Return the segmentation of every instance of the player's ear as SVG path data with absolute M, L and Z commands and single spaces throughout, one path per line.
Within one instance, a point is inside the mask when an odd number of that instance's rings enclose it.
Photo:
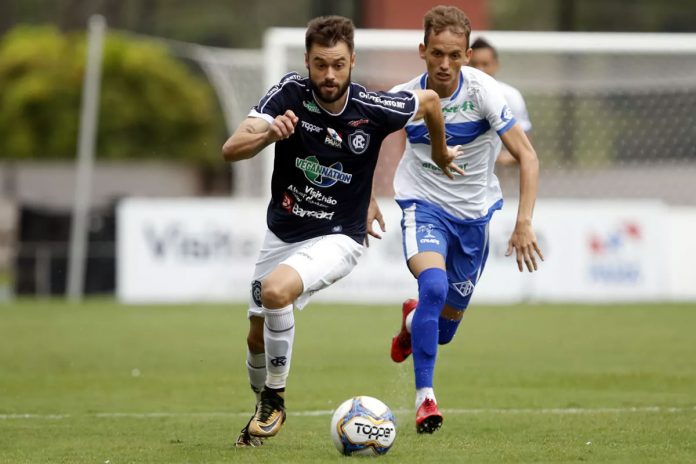
M 305 63 L 306 69 L 310 70 L 309 69 L 309 57 L 307 51 L 304 55 L 305 61 Z
M 356 56 L 357 55 L 353 52 L 351 56 L 351 61 L 350 63 L 351 69 L 355 66 Z
M 473 51 L 473 49 L 472 48 L 468 48 L 465 53 L 465 63 L 463 64 L 467 65 L 469 64 Z
M 420 44 L 419 45 L 419 55 L 421 59 L 425 59 L 426 57 L 426 45 L 422 43 Z

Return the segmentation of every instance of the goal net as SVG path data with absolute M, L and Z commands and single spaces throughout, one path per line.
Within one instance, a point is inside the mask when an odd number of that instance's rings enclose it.
M 525 97 L 533 127 L 530 136 L 540 159 L 542 175 L 539 196 L 543 198 L 657 198 L 673 204 L 696 204 L 696 34 L 509 32 L 473 32 L 471 40 L 483 36 L 498 48 L 501 66 L 497 78 L 518 88 Z M 418 57 L 417 46 L 422 40 L 422 32 L 414 30 L 357 30 L 355 36 L 357 60 L 352 79 L 372 89 L 384 90 L 424 72 L 424 62 Z M 304 71 L 304 30 L 296 28 L 272 28 L 265 35 L 263 59 L 263 85 L 257 92 L 258 97 L 287 71 Z M 391 195 L 392 176 L 401 153 L 393 153 L 385 142 L 377 172 L 377 194 Z M 497 169 L 506 197 L 517 196 L 517 170 L 513 167 Z M 234 76 L 238 82 L 261 81 L 259 74 Z M 265 176 L 270 175 L 272 157 L 266 156 Z

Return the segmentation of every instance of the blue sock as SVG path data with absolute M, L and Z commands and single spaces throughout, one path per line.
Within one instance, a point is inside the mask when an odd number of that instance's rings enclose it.
M 433 376 L 438 344 L 438 321 L 440 313 L 445 301 L 448 289 L 448 284 L 446 272 L 438 268 L 430 268 L 420 273 L 418 278 L 419 292 L 419 301 L 412 320 L 411 335 L 413 350 L 413 358 L 416 388 L 433 387 Z
M 455 320 L 439 317 L 439 321 L 438 328 L 439 326 L 438 344 L 441 345 L 448 344 L 453 338 L 461 321 L 462 320 Z

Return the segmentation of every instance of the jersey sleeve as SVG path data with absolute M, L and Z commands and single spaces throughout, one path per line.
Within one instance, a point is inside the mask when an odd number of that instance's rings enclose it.
M 257 105 L 252 108 L 248 115 L 250 117 L 257 117 L 265 120 L 270 124 L 272 124 L 276 116 L 284 114 L 287 109 L 291 108 L 290 84 L 300 79 L 299 74 L 292 72 L 284 76 L 279 83 L 269 89 L 265 96 L 263 96 Z
M 524 132 L 529 132 L 532 128 L 532 124 L 528 114 L 528 112 L 524 98 L 519 90 L 507 84 L 501 83 L 504 95 L 509 105 L 516 120 L 520 125 Z
M 517 122 L 505 98 L 501 88 L 496 81 L 491 78 L 488 82 L 479 89 L 479 104 L 484 117 L 499 136 L 503 134 L 511 128 Z
M 400 90 L 393 92 L 361 92 L 360 96 L 363 103 L 369 107 L 371 112 L 375 113 L 375 119 L 383 122 L 383 126 L 387 132 L 393 132 L 406 126 L 415 116 L 417 112 L 419 104 L 418 98 L 411 91 L 405 90 Z

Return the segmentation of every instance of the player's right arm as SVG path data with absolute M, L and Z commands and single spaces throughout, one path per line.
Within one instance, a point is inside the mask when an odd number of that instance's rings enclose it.
M 227 161 L 236 161 L 253 157 L 270 144 L 289 137 L 293 134 L 298 119 L 292 110 L 287 110 L 285 113 L 276 117 L 271 124 L 261 118 L 249 117 L 242 122 L 234 133 L 224 144 L 222 148 L 223 158 Z

